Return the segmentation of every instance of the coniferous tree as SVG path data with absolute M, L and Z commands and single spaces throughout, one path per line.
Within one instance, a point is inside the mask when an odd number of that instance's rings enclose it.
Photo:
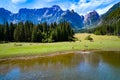
M 9 32 L 9 25 L 7 21 L 4 26 L 4 39 L 5 41 L 9 41 L 9 35 L 10 37 Z
M 0 41 L 3 41 L 4 39 L 4 32 L 3 25 L 0 25 Z
M 73 37 L 74 33 L 72 29 L 71 28 L 70 24 L 67 22 L 62 22 L 58 24 L 55 22 L 56 23 L 52 23 L 48 25 L 47 23 L 43 23 L 36 25 L 33 24 L 33 23 L 26 21 L 28 22 L 22 23 L 24 22 L 20 22 L 17 24 L 10 23 L 10 24 L 7 23 L 3 25 L 0 25 L 0 37 L 1 35 L 0 41 L 4 41 L 2 40 L 9 41 L 25 42 L 50 42 L 66 41 L 71 41 Z
M 10 39 L 8 40 L 13 41 L 14 39 L 14 28 L 15 28 L 13 23 L 10 23 L 9 30 L 10 35 L 9 33 L 10 37 Z
M 32 42 L 37 42 L 37 27 L 34 27 L 32 33 L 32 39 L 31 37 Z

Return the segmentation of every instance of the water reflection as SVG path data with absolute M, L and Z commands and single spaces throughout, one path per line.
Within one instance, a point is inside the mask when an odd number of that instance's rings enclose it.
M 120 80 L 120 75 L 119 77 L 120 71 L 120 52 L 113 52 L 107 51 L 104 51 L 100 52 L 96 52 L 88 54 L 74 54 L 76 53 L 65 54 L 54 56 L 39 58 L 28 60 L 20 60 L 8 61 L 0 63 L 0 80 Z

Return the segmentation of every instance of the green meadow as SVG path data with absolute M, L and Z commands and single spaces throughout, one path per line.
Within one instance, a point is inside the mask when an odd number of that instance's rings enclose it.
M 75 42 L 63 42 L 47 43 L 23 43 L 13 42 L 0 44 L 0 58 L 4 58 L 13 57 L 19 56 L 38 55 L 50 54 L 58 52 L 70 51 L 79 50 L 103 50 L 116 51 L 120 51 L 120 38 L 117 36 L 110 36 L 104 35 L 106 36 L 101 35 L 97 35 L 84 33 L 85 34 L 75 34 L 75 38 L 77 38 Z M 93 41 L 85 40 L 85 37 L 89 35 L 91 35 L 91 36 L 93 39 Z

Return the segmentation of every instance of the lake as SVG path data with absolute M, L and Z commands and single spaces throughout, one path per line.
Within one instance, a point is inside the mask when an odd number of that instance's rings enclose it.
M 97 52 L 83 53 L 78 52 L 74 53 L 64 54 L 54 56 L 50 56 L 39 58 L 32 59 L 28 60 L 12 60 L 1 62 L 0 63 L 0 80 L 120 80 L 120 52 L 118 51 L 95 51 Z

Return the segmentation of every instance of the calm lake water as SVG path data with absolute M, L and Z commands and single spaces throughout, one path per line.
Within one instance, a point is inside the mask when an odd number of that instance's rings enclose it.
M 103 51 L 101 52 L 92 52 L 89 54 L 80 54 L 78 51 L 77 53 L 63 54 L 55 56 L 41 58 L 28 60 L 20 60 L 10 61 L 0 62 L 0 80 L 120 80 L 120 52 L 107 51 Z

